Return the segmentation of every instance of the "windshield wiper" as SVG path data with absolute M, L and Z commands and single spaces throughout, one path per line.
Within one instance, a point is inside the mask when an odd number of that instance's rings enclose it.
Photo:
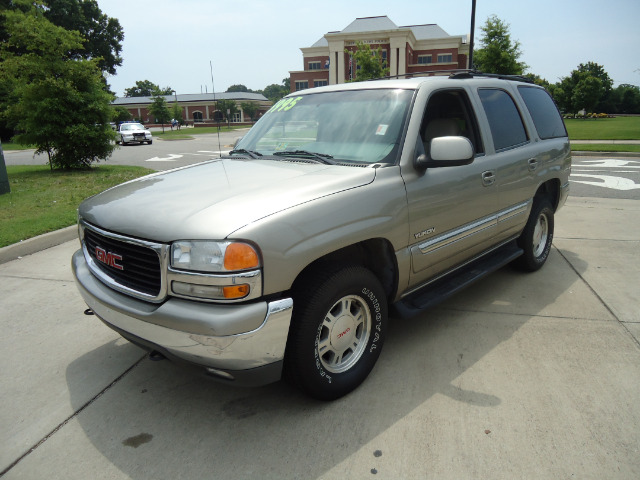
M 229 155 L 236 154 L 244 154 L 248 155 L 253 159 L 255 159 L 262 156 L 263 155 L 259 152 L 250 150 L 242 149 L 236 149 L 229 152 Z
M 278 156 L 290 157 L 310 158 L 316 160 L 321 163 L 333 165 L 337 164 L 329 159 L 333 159 L 332 155 L 322 153 L 312 152 L 304 150 L 297 150 L 293 151 L 282 151 L 274 152 L 273 155 Z

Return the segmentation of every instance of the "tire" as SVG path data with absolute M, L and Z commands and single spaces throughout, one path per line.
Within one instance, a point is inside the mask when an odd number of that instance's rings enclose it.
M 152 144 L 152 141 L 148 141 L 147 144 L 150 145 Z
M 523 270 L 533 272 L 541 268 L 544 264 L 549 256 L 553 238 L 554 228 L 554 214 L 552 206 L 548 199 L 544 198 L 534 198 L 533 207 L 526 225 L 521 235 L 518 240 L 518 245 L 524 250 L 524 254 L 516 260 L 516 265 Z
M 120 139 L 120 143 L 123 147 L 124 146 L 128 144 L 124 141 L 122 135 Z
M 294 308 L 286 352 L 284 369 L 285 377 L 308 395 L 321 400 L 332 400 L 344 396 L 360 385 L 372 370 L 381 352 L 385 336 L 387 320 L 387 303 L 384 290 L 376 276 L 371 271 L 359 266 L 340 267 L 312 271 L 293 292 Z

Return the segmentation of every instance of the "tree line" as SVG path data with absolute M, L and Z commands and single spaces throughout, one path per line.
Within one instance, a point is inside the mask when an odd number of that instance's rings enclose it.
M 0 136 L 27 145 L 34 145 L 37 153 L 46 153 L 51 169 L 87 167 L 110 156 L 115 146 L 115 134 L 109 124 L 120 115 L 129 115 L 128 110 L 110 105 L 114 98 L 106 79 L 122 64 L 121 50 L 124 33 L 117 19 L 108 17 L 100 9 L 96 0 L 0 0 Z M 519 60 L 522 54 L 520 42 L 512 40 L 508 24 L 492 15 L 481 28 L 480 48 L 474 50 L 472 67 L 487 73 L 525 75 L 548 89 L 563 112 L 570 113 L 581 111 L 604 113 L 640 113 L 640 89 L 634 85 L 623 85 L 613 88 L 613 82 L 602 65 L 592 62 L 582 64 L 554 84 L 532 73 L 526 73 L 528 66 Z M 160 120 L 179 119 L 181 111 L 177 104 L 168 106 L 164 97 L 173 93 L 173 89 L 156 85 L 146 79 L 125 90 L 125 96 L 151 96 L 155 98 L 150 110 Z M 364 80 L 367 75 L 385 75 L 382 55 L 365 45 L 358 45 L 356 51 L 350 52 L 361 66 L 356 75 L 355 81 Z M 290 91 L 289 78 L 284 78 L 281 84 L 271 84 L 260 90 L 253 91 L 241 84 L 232 85 L 226 91 L 260 93 L 275 103 Z M 238 109 L 236 102 L 219 100 L 218 109 L 228 121 Z M 251 119 L 255 115 L 254 104 L 248 103 L 239 105 Z
M 482 27 L 481 47 L 473 52 L 473 68 L 486 73 L 510 75 L 523 75 L 548 89 L 561 111 L 565 113 L 575 114 L 579 112 L 616 114 L 625 113 L 640 113 L 640 88 L 634 85 L 622 84 L 613 89 L 613 81 L 602 66 L 594 62 L 581 63 L 565 77 L 555 83 L 551 83 L 537 75 L 526 72 L 529 66 L 519 60 L 522 55 L 521 46 L 517 40 L 512 40 L 508 25 L 494 15 L 489 17 Z

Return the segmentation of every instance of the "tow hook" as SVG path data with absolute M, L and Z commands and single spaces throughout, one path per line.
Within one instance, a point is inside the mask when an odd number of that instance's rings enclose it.
M 84 312 L 83 311 L 84 315 L 90 316 L 95 315 L 95 314 L 91 308 L 87 308 Z

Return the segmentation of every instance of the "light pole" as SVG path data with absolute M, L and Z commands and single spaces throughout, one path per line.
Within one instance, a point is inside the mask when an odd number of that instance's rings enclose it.
M 473 70 L 473 57 L 474 41 L 475 19 L 476 4 L 476 0 L 472 0 L 471 24 L 470 31 L 469 57 L 469 63 L 468 68 Z

